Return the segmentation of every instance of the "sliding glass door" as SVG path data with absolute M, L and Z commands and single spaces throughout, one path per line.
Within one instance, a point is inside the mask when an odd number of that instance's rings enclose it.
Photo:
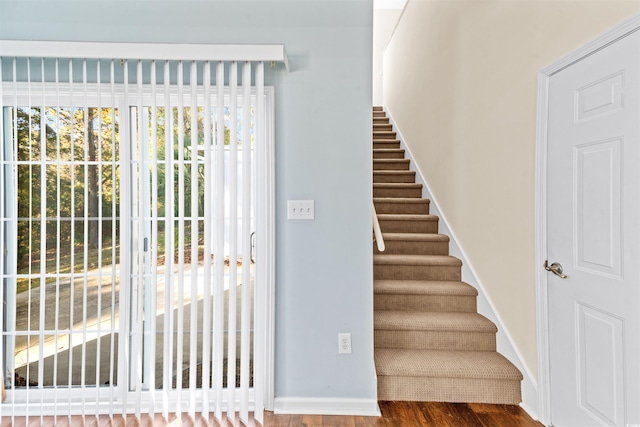
M 271 155 L 262 144 L 271 128 L 271 112 L 265 109 L 273 95 L 261 85 L 262 64 L 255 65 L 259 87 L 252 86 L 252 64 L 167 61 L 70 61 L 34 64 L 13 59 L 13 82 L 3 84 L 0 208 L 1 233 L 5 254 L 1 262 L 3 281 L 3 377 L 10 407 L 0 406 L 4 414 L 25 411 L 36 402 L 44 413 L 57 413 L 62 402 L 69 413 L 99 412 L 177 412 L 214 411 L 219 418 L 222 410 L 247 414 L 249 401 L 260 399 L 254 391 L 254 357 L 263 347 L 255 339 L 256 318 L 266 318 L 255 283 L 260 271 L 256 261 L 267 252 L 254 245 L 272 214 L 256 215 L 265 205 Z M 20 63 L 28 72 L 27 82 L 18 81 Z M 45 81 L 50 67 L 55 77 L 51 83 Z
M 141 260 L 131 272 L 134 293 L 132 297 L 133 310 L 145 314 L 132 320 L 131 333 L 142 330 L 142 365 L 133 367 L 131 388 L 135 388 L 134 378 L 141 375 L 143 390 L 161 389 L 166 384 L 176 390 L 209 387 L 213 384 L 213 333 L 214 327 L 213 308 L 219 303 L 223 311 L 222 383 L 224 388 L 240 386 L 240 354 L 242 310 L 248 310 L 250 323 L 248 337 L 252 341 L 254 301 L 253 288 L 255 269 L 251 258 L 252 233 L 255 228 L 255 187 L 252 182 L 255 172 L 254 138 L 255 128 L 252 108 L 248 108 L 249 137 L 246 143 L 242 140 L 244 110 L 237 106 L 233 120 L 228 105 L 223 108 L 224 122 L 223 150 L 216 150 L 217 128 L 209 127 L 214 138 L 205 138 L 205 109 L 182 106 L 169 109 L 143 106 L 140 115 L 136 106 L 131 109 L 132 129 L 142 129 L 141 134 L 135 136 L 135 157 L 140 160 L 132 161 L 132 205 L 139 208 L 132 212 L 131 223 L 132 233 L 142 237 L 131 245 L 131 258 Z M 213 197 L 216 184 L 215 170 L 219 162 L 222 166 L 224 182 L 220 197 Z M 222 282 L 221 293 L 215 292 L 214 280 Z M 248 256 L 243 256 L 242 247 L 249 249 Z M 211 115 L 216 117 L 218 109 L 212 108 Z M 222 216 L 217 218 L 219 207 L 223 207 Z M 236 135 L 231 135 L 232 124 Z

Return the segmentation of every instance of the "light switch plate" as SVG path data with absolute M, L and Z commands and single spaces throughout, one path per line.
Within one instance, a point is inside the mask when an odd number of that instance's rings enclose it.
M 289 220 L 314 220 L 314 200 L 287 200 L 287 211 Z

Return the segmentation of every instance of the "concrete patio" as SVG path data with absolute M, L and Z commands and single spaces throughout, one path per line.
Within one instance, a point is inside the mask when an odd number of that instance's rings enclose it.
M 112 282 L 112 273 L 119 278 L 119 267 L 104 266 L 101 273 L 97 270 L 91 271 L 88 277 L 79 276 L 72 282 L 68 280 L 46 285 L 44 297 L 45 317 L 41 320 L 40 311 L 41 288 L 37 288 L 17 294 L 16 299 L 15 377 L 14 383 L 16 387 L 24 387 L 28 381 L 31 387 L 68 386 L 70 381 L 72 385 L 102 386 L 117 383 L 118 362 L 118 341 L 121 330 L 120 313 L 120 287 L 118 281 Z M 174 285 L 172 301 L 172 385 L 176 386 L 177 371 L 181 372 L 183 385 L 188 385 L 191 348 L 191 312 L 194 302 L 191 290 L 191 268 L 185 268 L 182 304 L 175 283 L 178 277 L 177 266 L 174 270 Z M 156 294 L 156 325 L 155 388 L 161 388 L 163 383 L 165 320 L 167 314 L 165 302 L 165 266 L 159 267 L 155 286 L 148 288 Z M 201 371 L 204 310 L 204 267 L 201 262 L 198 268 L 196 305 L 197 313 L 197 345 L 198 387 L 201 382 Z M 230 267 L 225 265 L 224 298 L 225 384 L 227 363 L 230 285 L 229 277 Z M 242 284 L 241 279 L 242 266 L 238 266 L 236 286 L 236 352 L 238 359 L 240 354 L 240 333 Z M 250 308 L 251 328 L 251 341 L 253 338 L 253 281 L 252 277 Z M 181 336 L 182 363 L 177 368 L 178 340 Z M 178 318 L 182 310 L 182 329 L 178 331 Z M 43 368 L 41 384 L 39 378 L 39 370 Z M 83 318 L 86 318 L 86 330 L 83 330 Z M 43 333 L 38 332 L 43 321 Z M 213 296 L 210 306 L 213 310 Z M 53 333 L 57 328 L 58 334 Z

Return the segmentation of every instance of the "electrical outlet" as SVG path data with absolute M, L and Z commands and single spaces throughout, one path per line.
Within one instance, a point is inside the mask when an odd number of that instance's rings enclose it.
M 351 354 L 352 352 L 351 335 L 350 333 L 340 333 L 338 334 L 339 344 L 339 354 Z
M 287 200 L 287 218 L 290 220 L 314 220 L 314 200 Z

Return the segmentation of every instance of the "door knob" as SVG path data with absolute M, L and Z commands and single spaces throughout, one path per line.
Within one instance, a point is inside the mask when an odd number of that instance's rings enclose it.
M 545 270 L 550 271 L 558 276 L 562 279 L 566 279 L 568 277 L 567 276 L 563 274 L 563 269 L 560 263 L 553 263 L 550 265 L 548 265 L 548 261 L 545 260 L 544 265 Z

